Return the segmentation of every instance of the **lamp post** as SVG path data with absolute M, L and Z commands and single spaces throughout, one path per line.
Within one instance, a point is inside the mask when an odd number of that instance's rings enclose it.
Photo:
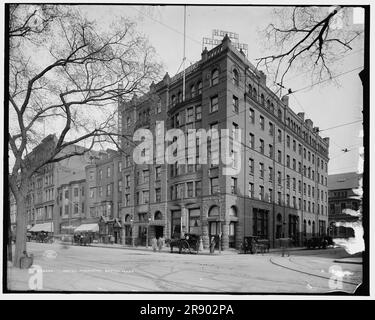
M 130 221 L 131 223 L 131 233 L 132 247 L 134 247 L 134 243 L 133 230 L 133 225 L 134 227 L 133 223 L 134 221 L 132 217 Z
M 149 227 L 151 220 L 150 216 L 148 219 L 148 220 L 146 232 L 146 248 L 148 248 L 148 241 L 149 231 Z

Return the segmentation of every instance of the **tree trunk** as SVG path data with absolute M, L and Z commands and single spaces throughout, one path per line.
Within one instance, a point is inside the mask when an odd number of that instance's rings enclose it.
M 12 264 L 16 267 L 20 267 L 20 259 L 23 255 L 23 252 L 26 251 L 26 235 L 27 229 L 26 220 L 27 222 L 26 215 L 26 208 L 25 199 L 21 192 L 19 195 L 16 195 L 17 212 L 16 217 L 16 241 L 14 259 Z
M 8 261 L 12 261 L 12 232 L 11 221 L 10 210 L 8 210 L 8 235 L 7 252 L 7 259 Z

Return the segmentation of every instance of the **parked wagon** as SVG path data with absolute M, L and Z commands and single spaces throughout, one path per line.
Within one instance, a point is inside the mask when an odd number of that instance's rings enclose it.
M 269 252 L 270 245 L 270 241 L 267 239 L 262 239 L 256 236 L 245 236 L 240 248 L 240 252 L 243 253 L 249 253 L 254 254 L 260 252 L 262 253 Z
M 172 239 L 169 243 L 170 248 L 171 252 L 173 252 L 173 248 L 178 248 L 178 252 L 181 254 L 182 253 L 191 253 L 193 252 L 198 253 L 199 251 L 200 239 L 199 235 L 186 233 L 183 238 L 179 239 Z

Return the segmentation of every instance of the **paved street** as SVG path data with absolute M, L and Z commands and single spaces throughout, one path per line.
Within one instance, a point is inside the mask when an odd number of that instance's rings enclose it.
M 212 255 L 183 254 L 164 252 L 156 252 L 141 250 L 72 246 L 64 247 L 59 244 L 28 243 L 28 252 L 34 253 L 34 265 L 42 266 L 43 272 L 43 285 L 42 290 L 51 291 L 94 291 L 151 292 L 199 292 L 222 293 L 231 292 L 248 293 L 252 292 L 261 293 L 323 293 L 331 291 L 329 284 L 333 269 L 341 268 L 345 275 L 342 279 L 342 291 L 353 292 L 361 280 L 362 265 L 355 259 L 351 259 L 356 263 L 345 263 L 340 259 L 348 255 L 341 249 L 313 250 L 292 251 L 290 257 L 283 257 L 277 252 L 262 255 L 238 254 L 233 251 Z M 8 282 L 10 290 L 29 290 L 29 277 L 28 270 L 20 270 L 10 267 L 8 271 Z

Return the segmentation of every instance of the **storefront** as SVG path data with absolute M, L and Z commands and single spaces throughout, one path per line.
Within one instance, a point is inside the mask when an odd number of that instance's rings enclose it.
M 120 220 L 116 218 L 112 219 L 109 219 L 105 217 L 101 216 L 100 220 L 99 221 L 99 237 L 101 242 L 104 243 L 112 243 L 121 244 L 121 228 L 122 228 Z

